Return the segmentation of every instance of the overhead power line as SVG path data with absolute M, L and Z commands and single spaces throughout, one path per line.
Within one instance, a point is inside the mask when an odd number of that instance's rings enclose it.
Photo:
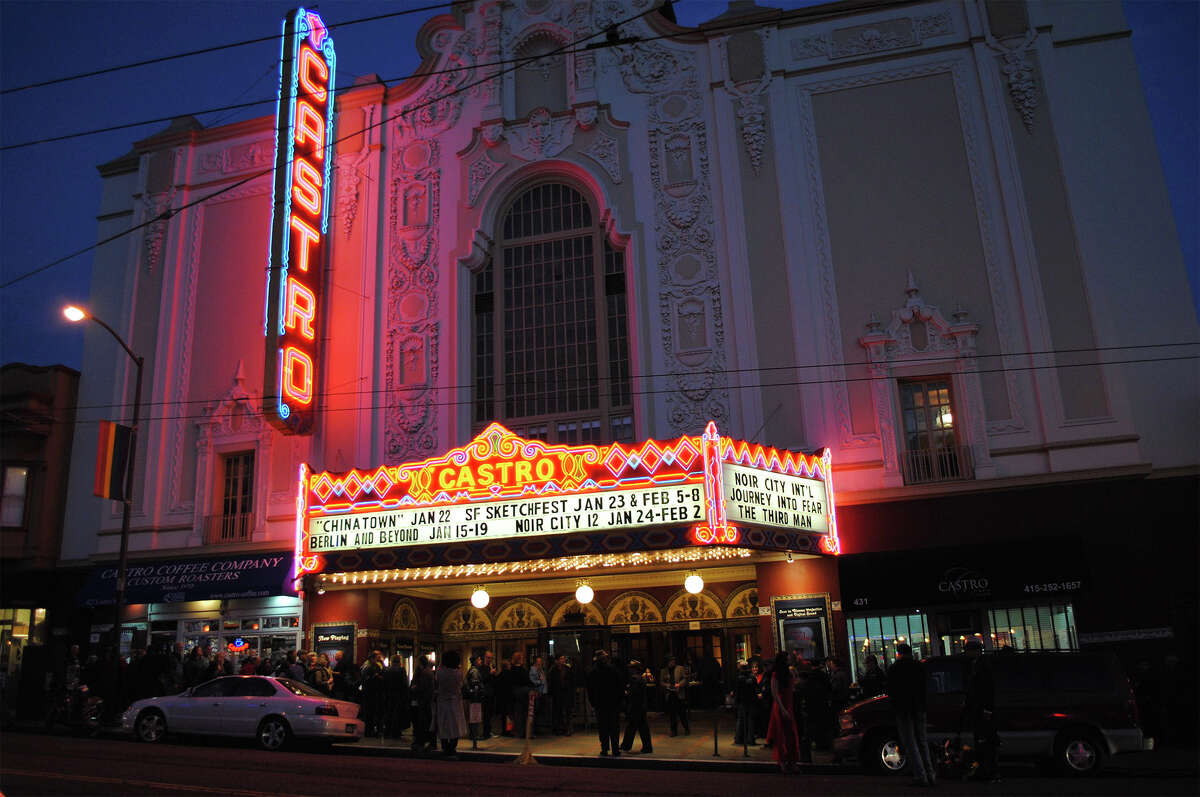
M 1200 346 L 1200 341 L 1137 344 L 988 354 L 976 354 L 976 360 L 1003 358 L 1019 359 L 1038 356 L 1084 354 L 1142 349 L 1156 349 L 1192 346 Z M 864 361 L 844 361 L 838 362 L 732 369 L 707 370 L 705 374 L 731 376 L 738 375 L 834 368 L 864 368 L 870 365 Z M 413 387 L 377 388 L 362 390 L 333 390 L 315 393 L 315 397 L 326 400 L 337 397 L 413 392 Z M 211 405 L 222 397 L 216 396 L 202 398 L 173 400 L 154 402 L 141 402 L 143 407 L 164 406 Z M 650 380 L 695 375 L 694 371 L 667 371 L 667 372 L 631 374 L 629 378 L 631 382 L 646 382 Z M 607 384 L 616 380 L 609 376 L 598 376 L 594 378 L 565 377 L 555 380 L 557 384 L 565 384 L 571 388 L 582 382 L 596 383 L 602 391 Z M 67 406 L 63 410 L 123 410 L 133 406 L 127 402 Z M 906 359 L 904 365 L 919 365 L 927 363 L 945 362 L 944 358 L 931 356 Z M 437 391 L 453 391 L 474 389 L 474 383 L 469 384 L 441 385 L 429 389 Z M 1106 365 L 1103 361 L 1078 365 Z M 507 388 L 507 383 L 499 382 L 498 386 Z
M 513 64 L 471 82 L 466 83 L 446 93 L 404 109 L 397 113 L 329 142 L 329 147 L 355 137 L 368 130 L 384 126 L 407 114 L 412 114 L 515 70 L 524 64 L 559 55 L 569 49 L 598 36 L 613 28 L 626 24 L 658 11 L 659 6 L 652 7 L 612 24 L 603 30 L 595 31 L 549 52 L 516 60 Z M 85 247 L 70 254 L 0 284 L 0 290 L 5 289 L 28 278 L 143 228 L 160 221 L 165 221 L 182 211 L 234 190 L 256 179 L 273 173 L 273 167 L 252 174 L 218 190 L 173 209 L 169 208 L 157 216 Z
M 73 81 L 166 62 L 271 41 L 278 41 L 278 34 L 260 37 L 142 60 L 134 62 L 30 83 L 0 90 L 0 96 Z M 471 4 L 475 0 L 454 0 L 450 2 L 445 2 L 402 11 L 383 14 L 327 25 L 332 29 L 343 28 L 358 24 L 441 9 Z
M 49 143 L 53 143 L 171 121 L 186 116 L 201 116 L 211 113 L 240 110 L 263 105 L 274 105 L 279 99 L 275 96 L 265 98 L 228 104 L 197 110 L 183 111 L 167 115 L 42 137 L 0 146 L 0 152 L 11 151 Z M 416 78 L 425 78 L 491 67 L 527 63 L 533 60 L 601 49 L 607 49 L 631 43 L 640 43 L 675 38 L 682 34 L 671 33 L 625 40 L 599 42 L 576 48 L 574 44 L 540 56 L 512 57 L 433 70 L 412 72 L 383 79 L 383 83 L 397 83 Z M 768 23 L 757 21 L 731 21 L 705 27 L 705 31 L 709 33 L 741 29 L 752 29 L 762 27 Z M 344 86 L 332 90 L 337 95 L 355 90 L 359 86 Z
M 1200 360 L 1200 354 L 1175 356 L 1136 358 L 1083 363 L 1035 365 L 978 369 L 970 373 L 979 374 L 1040 371 L 1072 368 L 1188 361 Z M 723 390 L 732 391 L 782 387 L 799 387 L 828 384 L 888 381 L 894 377 L 888 376 L 865 376 L 785 381 L 746 385 L 733 383 L 713 384 L 711 391 Z M 211 418 L 210 414 L 204 412 L 192 414 L 162 415 L 145 418 L 141 422 L 187 420 Z M 371 404 L 367 407 L 325 407 L 323 413 L 387 410 L 392 404 Z M 631 396 L 641 396 L 672 394 L 680 392 L 677 387 L 631 390 Z M 475 396 L 461 399 L 433 400 L 426 402 L 431 406 L 463 406 L 475 403 Z M 76 419 L 71 423 L 78 425 L 101 422 L 97 419 Z M 412 388 L 396 388 L 385 392 L 394 393 L 412 392 Z M 68 423 L 57 419 L 50 423 Z

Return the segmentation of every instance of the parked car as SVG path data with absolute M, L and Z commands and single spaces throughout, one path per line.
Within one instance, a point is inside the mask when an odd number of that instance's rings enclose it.
M 1139 728 L 1133 691 L 1115 655 L 1088 653 L 1005 653 L 985 655 L 994 675 L 996 691 L 995 719 L 1001 743 L 1001 761 L 1030 760 L 1046 763 L 1065 775 L 1089 775 L 1098 772 L 1110 755 L 1147 749 L 1152 745 Z M 894 717 L 886 694 L 854 704 L 841 712 L 833 752 L 843 760 L 855 760 L 871 771 L 899 774 L 908 763 L 895 728 Z M 936 751 L 970 734 L 965 727 L 965 693 L 969 659 L 961 657 L 934 657 L 924 661 L 928 683 L 927 717 L 929 743 Z
M 123 715 L 123 728 L 144 742 L 159 742 L 172 733 L 254 738 L 261 748 L 274 751 L 283 748 L 293 737 L 339 741 L 357 741 L 364 733 L 364 723 L 358 717 L 360 707 L 355 703 L 333 700 L 303 683 L 285 678 L 250 676 L 227 676 L 206 682 L 179 694 L 136 701 Z

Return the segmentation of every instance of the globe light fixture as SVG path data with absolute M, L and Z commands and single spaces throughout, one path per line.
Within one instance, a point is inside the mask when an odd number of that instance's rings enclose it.
M 483 609 L 487 607 L 490 601 L 490 596 L 484 587 L 480 586 L 473 591 L 470 599 L 472 606 L 478 609 Z
M 575 593 L 575 598 L 578 603 L 582 605 L 589 604 L 594 598 L 594 590 L 586 580 L 581 580 L 578 583 Z
M 691 594 L 698 594 L 704 590 L 704 583 L 703 579 L 698 572 L 693 571 L 684 579 L 684 587 L 687 592 Z

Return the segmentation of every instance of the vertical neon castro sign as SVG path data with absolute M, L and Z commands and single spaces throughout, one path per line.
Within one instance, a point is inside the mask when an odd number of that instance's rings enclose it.
M 283 23 L 270 248 L 266 295 L 265 338 L 264 410 L 270 423 L 289 434 L 311 434 L 318 399 L 321 302 L 322 275 L 328 225 L 331 163 L 333 156 L 334 120 L 335 51 L 327 27 L 317 13 L 300 8 L 289 12 Z

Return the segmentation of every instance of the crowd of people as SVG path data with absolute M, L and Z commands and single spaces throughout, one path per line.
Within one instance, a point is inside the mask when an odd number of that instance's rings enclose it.
M 756 745 L 760 739 L 771 748 L 782 770 L 792 772 L 800 762 L 811 762 L 813 750 L 829 750 L 835 733 L 837 713 L 850 703 L 851 684 L 848 672 L 837 659 L 830 657 L 823 664 L 806 660 L 792 651 L 778 653 L 772 660 L 765 661 L 757 657 L 739 663 L 732 692 L 736 716 L 734 738 L 735 744 Z M 877 688 L 882 693 L 882 684 L 869 680 L 865 686 L 860 680 L 860 689 Z
M 641 660 L 615 661 L 606 650 L 598 650 L 585 673 L 565 655 L 556 656 L 548 667 L 540 655 L 528 663 L 521 651 L 497 663 L 490 651 L 476 655 L 465 668 L 457 651 L 447 651 L 438 667 L 426 656 L 415 657 L 411 679 L 403 657 L 373 650 L 360 666 L 338 650 L 332 655 L 299 649 L 261 658 L 249 652 L 236 661 L 225 651 L 179 644 L 134 652 L 125 666 L 113 655 L 80 661 L 78 644 L 70 648 L 62 684 L 69 691 L 83 685 L 104 696 L 109 722 L 134 700 L 179 692 L 222 675 L 266 675 L 297 680 L 334 699 L 359 702 L 367 736 L 400 736 L 411 728 L 412 749 L 426 755 L 439 745 L 443 754 L 454 757 L 460 738 L 487 739 L 494 734 L 519 737 L 573 734 L 578 711 L 588 712 L 583 724 L 596 727 L 601 756 L 620 756 L 640 741 L 639 754 L 654 751 L 648 715 L 653 704 L 665 712 L 670 736 L 690 733 L 690 696 L 701 690 L 694 668 L 670 655 L 657 673 Z M 801 762 L 811 762 L 813 750 L 830 750 L 839 711 L 852 700 L 849 672 L 832 656 L 823 663 L 808 661 L 787 650 L 766 661 L 757 655 L 739 664 L 725 704 L 735 708 L 734 744 L 768 746 L 783 772 L 794 771 Z M 907 644 L 899 644 L 896 662 L 885 672 L 873 656 L 865 657 L 855 698 L 888 693 L 905 748 L 925 751 L 925 676 Z M 994 734 L 989 728 L 994 690 L 975 645 L 966 652 L 972 660 L 967 702 L 978 751 L 979 777 L 995 777 Z M 926 758 L 914 757 L 914 779 L 932 786 L 934 768 Z

